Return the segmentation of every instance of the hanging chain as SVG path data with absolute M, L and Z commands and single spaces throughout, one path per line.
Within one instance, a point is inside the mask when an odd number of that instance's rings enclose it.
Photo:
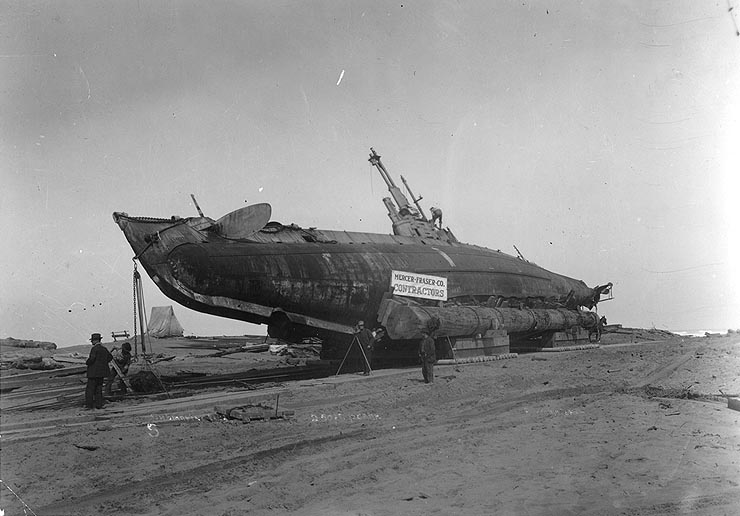
M 137 278 L 138 274 L 136 261 L 134 259 L 133 282 L 133 324 L 134 346 L 135 357 L 138 358 L 138 348 L 137 325 Z
M 138 359 L 138 346 L 137 342 L 138 328 L 137 312 L 141 313 L 146 318 L 146 310 L 144 304 L 143 289 L 141 281 L 141 277 L 137 269 L 136 259 L 134 257 L 133 286 L 133 311 L 134 333 L 135 359 Z M 155 377 L 168 398 L 173 398 L 167 390 L 153 364 L 146 356 L 144 346 L 144 335 L 142 332 L 141 339 L 143 363 L 144 367 L 150 371 Z M 141 302 L 142 306 L 140 312 L 138 310 L 138 302 Z

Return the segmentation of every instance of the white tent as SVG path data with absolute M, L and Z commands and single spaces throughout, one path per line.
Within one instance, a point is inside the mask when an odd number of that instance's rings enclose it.
M 160 338 L 183 335 L 183 329 L 176 317 L 172 306 L 163 306 L 159 307 L 152 307 L 151 312 L 151 316 L 148 322 L 148 335 L 156 338 Z

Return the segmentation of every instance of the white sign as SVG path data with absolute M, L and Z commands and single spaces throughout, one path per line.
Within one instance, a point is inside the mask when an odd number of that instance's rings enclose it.
M 392 293 L 396 295 L 446 301 L 447 299 L 447 278 L 420 274 L 400 271 L 392 271 L 391 283 Z

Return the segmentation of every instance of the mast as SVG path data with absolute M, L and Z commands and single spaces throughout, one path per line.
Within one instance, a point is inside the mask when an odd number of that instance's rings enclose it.
M 405 186 L 407 191 L 411 197 L 418 210 L 421 217 L 424 221 L 428 221 L 420 205 L 419 206 L 419 201 L 423 199 L 420 195 L 417 199 L 411 190 L 406 180 L 402 174 L 401 179 Z
M 417 215 L 416 211 L 402 192 L 394 183 L 390 175 L 380 160 L 381 156 L 377 154 L 375 150 L 371 148 L 371 152 L 369 160 L 370 163 L 377 168 L 385 182 L 398 208 L 399 213 L 403 215 L 408 214 Z
M 371 147 L 371 152 L 369 160 L 372 166 L 377 168 L 386 184 L 392 197 L 385 197 L 383 200 L 392 223 L 393 231 L 395 235 L 415 237 L 433 240 L 442 240 L 452 243 L 457 241 L 450 231 L 436 228 L 423 213 L 418 202 L 422 197 L 416 198 L 402 175 L 401 178 L 416 206 L 412 205 L 400 189 L 396 186 L 387 170 L 380 160 L 381 156 Z
M 204 215 L 200 207 L 197 202 L 195 197 L 194 194 L 190 194 L 190 195 L 195 206 L 198 212 L 200 217 L 204 217 Z

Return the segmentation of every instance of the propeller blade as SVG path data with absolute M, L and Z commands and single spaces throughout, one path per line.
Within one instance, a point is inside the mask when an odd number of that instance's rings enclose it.
M 261 203 L 244 207 L 236 210 L 222 217 L 216 221 L 215 226 L 218 233 L 227 238 L 236 239 L 240 239 L 247 238 L 263 228 L 269 222 L 271 215 L 271 206 L 267 203 Z

